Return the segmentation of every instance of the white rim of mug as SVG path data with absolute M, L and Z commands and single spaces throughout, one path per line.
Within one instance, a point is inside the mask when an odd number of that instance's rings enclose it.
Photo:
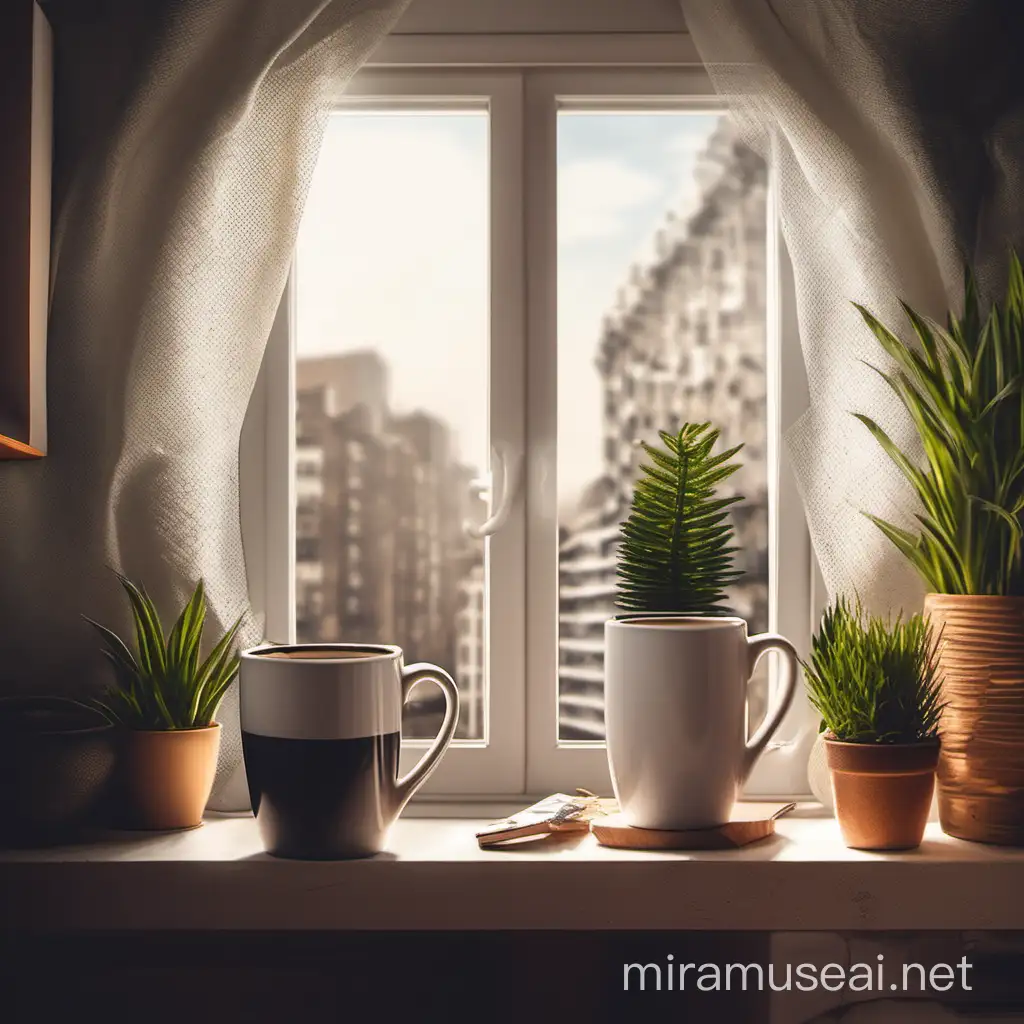
M 294 652 L 332 650 L 365 653 L 366 657 L 355 659 L 343 657 L 333 658 L 320 657 L 309 660 L 321 665 L 350 664 L 354 661 L 362 663 L 386 660 L 393 660 L 402 656 L 402 648 L 396 645 L 377 644 L 337 643 L 319 643 L 270 644 L 260 645 L 244 650 L 240 656 L 243 660 L 265 660 L 265 654 L 277 652 Z M 295 658 L 296 662 L 302 658 Z
M 664 629 L 666 620 L 669 625 L 682 624 L 689 626 L 703 625 L 718 628 L 729 626 L 747 625 L 746 620 L 738 616 L 706 616 L 669 613 L 634 613 L 629 613 L 629 618 L 613 618 L 608 620 L 608 625 L 645 629 L 657 628 Z M 661 624 L 656 620 L 661 620 Z

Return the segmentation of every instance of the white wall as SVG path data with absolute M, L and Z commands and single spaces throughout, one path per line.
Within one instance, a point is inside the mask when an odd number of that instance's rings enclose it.
M 685 32 L 679 0 L 414 0 L 396 27 L 395 34 L 478 34 L 586 32 Z

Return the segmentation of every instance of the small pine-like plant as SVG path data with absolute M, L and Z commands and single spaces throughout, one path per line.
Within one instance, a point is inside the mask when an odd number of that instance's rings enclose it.
M 937 739 L 942 705 L 940 698 L 936 651 L 927 621 L 920 615 L 892 620 L 865 614 L 859 600 L 851 604 L 842 597 L 826 611 L 813 641 L 810 662 L 802 662 L 811 703 L 821 716 L 822 727 L 837 740 L 858 743 L 917 743 Z
M 205 660 L 200 661 L 200 650 L 206 615 L 204 584 L 200 581 L 166 638 L 155 606 L 144 590 L 119 574 L 119 579 L 130 600 L 135 630 L 135 651 L 131 650 L 115 633 L 88 618 L 103 640 L 103 653 L 114 668 L 114 684 L 94 703 L 112 722 L 128 729 L 163 731 L 201 728 L 211 725 L 223 697 L 238 673 L 239 657 L 234 641 L 242 620 L 238 619 L 217 643 Z
M 726 509 L 742 497 L 716 497 L 716 487 L 740 467 L 733 459 L 742 444 L 716 455 L 712 453 L 721 432 L 706 424 L 684 424 L 678 433 L 659 432 L 663 447 L 642 444 L 650 462 L 641 466 L 641 476 L 636 485 L 630 514 L 621 527 L 622 539 L 618 555 L 618 606 L 628 613 L 675 613 L 693 615 L 723 615 L 724 590 L 742 574 L 733 568 L 733 532 Z

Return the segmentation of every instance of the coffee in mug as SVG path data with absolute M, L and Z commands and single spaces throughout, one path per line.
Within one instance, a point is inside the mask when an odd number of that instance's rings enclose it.
M 347 859 L 372 855 L 384 849 L 388 830 L 414 792 L 432 772 L 452 739 L 458 719 L 458 694 L 454 681 L 442 668 L 424 663 L 403 667 L 403 650 L 393 645 L 299 644 L 255 648 L 242 653 L 240 672 L 240 715 L 244 761 L 252 806 L 265 849 L 274 856 L 301 859 Z M 439 734 L 420 762 L 403 779 L 398 779 L 402 709 L 412 687 L 423 678 L 435 681 L 446 695 L 446 713 Z

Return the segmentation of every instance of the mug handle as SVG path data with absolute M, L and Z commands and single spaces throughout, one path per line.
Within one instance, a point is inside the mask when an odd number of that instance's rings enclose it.
M 799 660 L 796 650 L 788 640 L 777 634 L 763 633 L 747 638 L 748 650 L 748 680 L 752 676 L 760 657 L 772 649 L 781 653 L 784 666 L 782 693 L 774 707 L 770 709 L 759 727 L 746 744 L 742 771 L 741 782 L 745 782 L 756 761 L 775 732 L 792 703 L 799 671 Z
M 421 680 L 428 679 L 436 683 L 444 693 L 446 705 L 445 715 L 439 731 L 431 746 L 415 766 L 403 778 L 396 780 L 395 787 L 397 802 L 395 813 L 399 813 L 412 795 L 434 770 L 450 743 L 457 725 L 459 713 L 459 695 L 455 682 L 449 674 L 439 667 L 428 663 L 415 663 L 402 669 L 402 701 L 404 706 L 413 687 Z

